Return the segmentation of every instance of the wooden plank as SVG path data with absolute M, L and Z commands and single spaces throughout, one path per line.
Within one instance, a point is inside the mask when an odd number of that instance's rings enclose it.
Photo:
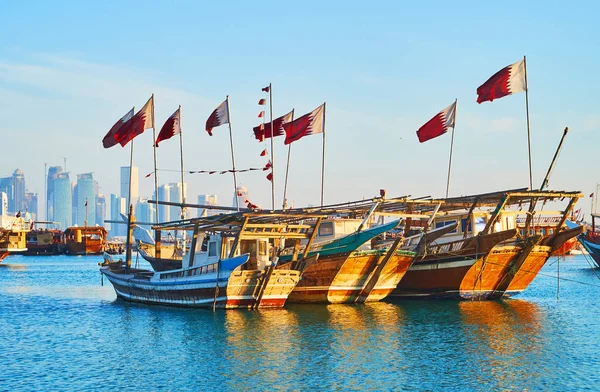
M 364 287 L 362 288 L 360 293 L 356 300 L 356 303 L 365 303 L 365 302 L 372 291 L 374 289 L 382 271 L 389 262 L 401 244 L 404 238 L 401 236 L 399 236 L 388 250 L 386 254 L 382 259 L 376 266 L 370 275 Z

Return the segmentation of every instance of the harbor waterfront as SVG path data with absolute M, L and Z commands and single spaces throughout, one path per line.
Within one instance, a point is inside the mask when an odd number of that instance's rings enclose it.
M 0 263 L 0 318 L 2 365 L 0 384 L 3 390 L 265 390 L 481 390 L 594 390 L 600 381 L 597 331 L 600 327 L 600 320 L 596 294 L 600 286 L 599 271 L 591 269 L 584 255 L 568 256 L 558 264 L 556 256 L 550 259 L 526 291 L 512 299 L 492 301 L 403 301 L 370 303 L 363 305 L 314 305 L 288 304 L 282 309 L 217 311 L 142 305 L 117 299 L 112 287 L 105 279 L 103 287 L 97 265 L 103 257 L 33 256 L 12 256 Z M 143 258 L 134 256 L 133 263 L 139 262 L 140 268 L 150 268 Z M 556 278 L 560 266 L 560 281 Z

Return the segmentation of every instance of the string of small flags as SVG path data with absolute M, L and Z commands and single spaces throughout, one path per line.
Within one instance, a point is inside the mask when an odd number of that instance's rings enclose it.
M 252 171 L 266 171 L 271 168 L 271 164 L 269 161 L 263 168 L 259 168 L 253 167 L 245 169 L 229 170 L 200 170 L 186 171 L 187 174 L 210 174 L 208 175 L 217 174 L 238 173 L 242 173 Z M 175 170 L 160 169 L 156 171 L 163 171 L 178 172 Z M 154 171 L 147 174 L 145 178 L 151 177 L 154 173 Z
M 260 130 L 263 133 L 261 138 L 263 143 L 263 149 L 259 156 L 267 156 L 268 154 L 266 143 L 266 139 L 264 136 L 265 112 L 265 110 L 261 110 L 259 113 L 258 118 L 262 119 L 262 122 L 259 124 Z M 268 181 L 273 181 L 273 177 L 272 164 L 269 158 L 263 170 L 266 170 L 272 169 L 266 177 Z M 258 104 L 262 109 L 266 104 L 267 98 L 262 98 L 258 100 Z M 262 92 L 266 93 L 267 97 L 270 90 L 270 86 L 265 86 L 267 87 L 261 88 Z

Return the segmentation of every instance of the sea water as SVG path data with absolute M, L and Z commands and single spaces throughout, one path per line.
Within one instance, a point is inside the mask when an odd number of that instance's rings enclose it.
M 0 390 L 77 390 L 204 390 L 227 391 L 250 390 L 446 390 L 450 391 L 533 390 L 600 390 L 600 384 L 600 271 L 592 269 L 584 256 L 572 256 L 563 260 L 551 259 L 528 289 L 515 299 L 483 302 L 460 301 L 408 301 L 359 305 L 288 305 L 283 309 L 251 311 L 245 310 L 216 311 L 133 304 L 117 299 L 109 282 L 102 283 L 97 264 L 102 258 L 61 256 L 43 257 L 10 256 L 0 265 Z

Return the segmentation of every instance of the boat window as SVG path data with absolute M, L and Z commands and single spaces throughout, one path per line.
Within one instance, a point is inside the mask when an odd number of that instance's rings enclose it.
M 467 231 L 467 226 L 470 220 L 467 218 L 462 218 L 461 221 L 461 232 L 463 232 Z M 469 232 L 473 231 L 472 230 L 469 224 Z
M 483 231 L 486 225 L 486 217 L 476 217 L 475 219 L 475 223 L 476 231 L 478 232 Z
M 548 228 L 548 234 L 550 234 L 550 235 L 554 233 L 554 229 L 550 228 L 549 230 Z
M 436 229 L 451 225 L 456 223 L 456 220 L 450 220 L 446 221 L 436 222 Z M 456 229 L 450 232 L 451 233 L 456 233 L 457 231 Z
M 208 256 L 211 257 L 213 257 L 217 255 L 216 242 L 212 241 L 210 242 L 209 243 L 208 252 Z
M 333 222 L 324 222 L 326 223 L 321 223 L 319 227 L 318 234 L 320 237 L 329 236 L 333 235 Z
M 259 255 L 263 256 L 267 254 L 267 242 L 265 241 L 260 241 L 259 244 Z

